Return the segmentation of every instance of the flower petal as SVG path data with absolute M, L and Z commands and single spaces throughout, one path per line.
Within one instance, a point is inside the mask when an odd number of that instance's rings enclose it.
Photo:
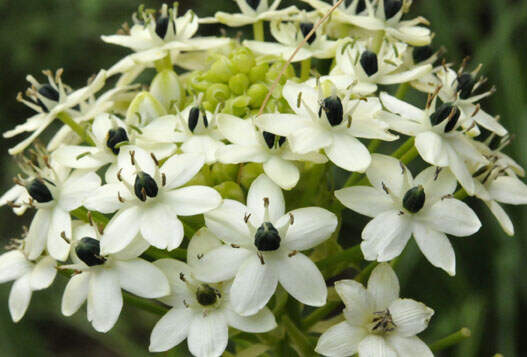
M 269 156 L 269 155 L 262 146 L 258 145 L 254 145 L 254 142 L 252 146 L 235 144 L 227 145 L 219 149 L 217 153 L 218 160 L 222 163 L 227 163 L 236 164 L 248 162 L 253 162 L 260 163 L 265 161 Z
M 285 160 L 280 157 L 276 156 L 271 156 L 263 165 L 264 172 L 269 178 L 283 189 L 289 190 L 295 187 L 300 177 L 299 169 L 295 164 L 289 161 Z
M 228 245 L 223 245 L 206 253 L 197 263 L 194 267 L 193 272 L 197 279 L 207 282 L 214 283 L 232 279 L 236 274 L 243 263 L 253 252 L 243 248 L 234 248 Z
M 337 218 L 334 213 L 322 208 L 316 207 L 307 207 L 294 210 L 283 216 L 277 221 L 276 225 L 280 227 L 287 223 L 293 216 L 293 224 L 289 226 L 284 242 L 290 250 L 304 250 L 312 248 L 316 246 L 329 238 L 336 228 L 338 223 Z
M 245 332 L 256 333 L 260 333 L 267 332 L 273 329 L 277 326 L 274 315 L 269 308 L 265 307 L 257 313 L 253 315 L 249 316 L 242 316 L 230 309 L 226 309 L 225 312 L 228 324 L 233 327 L 237 329 Z
M 411 357 L 433 357 L 433 354 L 428 346 L 416 336 L 412 337 L 402 337 L 396 334 L 392 334 L 387 337 L 387 343 L 397 352 L 398 356 Z
M 222 355 L 227 346 L 228 340 L 228 327 L 224 315 L 218 311 L 214 311 L 207 314 L 201 314 L 195 315 L 189 329 L 187 342 L 190 352 L 197 357 L 218 356 Z
M 265 175 L 263 173 L 254 180 L 250 187 L 247 197 L 247 207 L 249 208 L 252 215 L 252 219 L 259 225 L 264 222 L 265 210 L 264 199 L 268 199 L 269 203 L 268 212 L 269 210 L 269 219 L 271 222 L 275 222 L 285 213 L 285 201 L 281 189 Z
M 477 232 L 481 226 L 481 222 L 480 221 L 474 212 L 468 205 L 461 201 L 453 198 L 446 198 L 437 202 L 428 209 L 422 218 L 435 230 L 456 236 L 468 236 Z
M 368 179 L 372 185 L 380 191 L 384 191 L 384 186 L 386 186 L 392 193 L 398 197 L 403 197 L 406 182 L 411 181 L 411 175 L 408 169 L 403 166 L 400 161 L 390 156 L 378 154 L 373 154 L 371 164 L 366 172 Z
M 45 249 L 52 215 L 52 209 L 38 209 L 30 225 L 28 233 L 25 239 L 25 244 L 24 251 L 28 254 L 28 259 L 33 260 L 37 259 Z
M 170 291 L 168 281 L 162 271 L 153 264 L 142 259 L 138 258 L 124 261 L 116 261 L 115 266 L 119 275 L 120 284 L 121 288 L 141 297 L 152 299 L 162 297 L 168 295 Z
M 30 285 L 33 291 L 37 290 L 41 290 L 46 288 L 50 286 L 54 280 L 57 273 L 56 263 L 54 259 L 49 256 L 47 256 L 40 259 L 31 272 Z
M 25 314 L 29 305 L 31 299 L 32 291 L 30 285 L 30 275 L 26 274 L 20 278 L 15 281 L 11 288 L 8 301 L 9 309 L 13 322 L 19 322 Z
M 139 231 L 141 220 L 141 216 L 140 207 L 132 206 L 122 210 L 115 214 L 105 228 L 105 233 L 102 237 L 100 245 L 101 250 L 101 254 L 109 254 L 118 252 L 123 249 L 132 241 Z
M 291 134 L 288 138 L 292 151 L 301 154 L 303 154 L 314 151 L 330 146 L 332 143 L 332 137 L 330 133 L 326 130 L 314 125 L 310 124 L 309 126 L 306 126 L 298 130 Z
M 79 274 L 73 275 L 66 285 L 62 299 L 61 310 L 63 315 L 68 316 L 72 316 L 82 305 L 86 301 L 88 294 L 89 288 L 90 272 L 84 272 Z
M 507 235 L 512 236 L 514 235 L 514 226 L 510 218 L 504 209 L 495 201 L 484 201 L 498 221 L 500 225 Z
M 488 187 L 489 193 L 494 200 L 504 203 L 509 204 L 520 205 L 527 204 L 527 186 L 521 180 L 516 177 L 510 176 L 500 176 L 490 183 Z
M 400 290 L 399 282 L 397 277 L 390 265 L 386 263 L 381 263 L 372 272 L 368 281 L 368 291 L 373 298 L 375 303 L 375 311 L 379 311 L 384 310 L 389 307 L 392 302 L 398 299 Z
M 388 345 L 383 337 L 375 335 L 368 335 L 359 343 L 359 347 L 358 349 L 360 357 L 398 357 L 397 353 Z
M 32 265 L 26 258 L 22 252 L 18 250 L 13 250 L 5 253 L 0 256 L 0 283 L 4 283 L 10 281 L 15 280 L 19 278 L 25 274 L 31 271 Z
M 211 187 L 203 186 L 188 186 L 165 193 L 164 198 L 170 204 L 171 208 L 176 215 L 187 216 L 201 214 L 217 208 L 221 203 L 222 199 L 219 193 Z
M 114 326 L 118 319 L 123 305 L 123 301 L 119 279 L 119 275 L 116 270 L 108 269 L 101 269 L 90 274 L 88 301 L 92 308 L 91 315 L 93 327 L 99 332 L 107 332 Z
M 233 200 L 225 199 L 219 208 L 213 210 L 204 214 L 205 222 L 208 228 L 219 238 L 225 242 L 237 244 L 241 245 L 245 244 L 249 244 L 249 230 L 247 225 L 244 220 L 245 214 L 248 213 L 248 209 L 244 205 L 237 201 Z
M 444 270 L 450 275 L 454 277 L 456 266 L 454 250 L 449 240 L 444 233 L 432 229 L 422 224 L 415 224 L 413 232 L 414 237 L 421 251 L 431 264 Z
M 143 212 L 141 219 L 140 231 L 145 240 L 155 247 L 161 249 L 167 249 L 171 250 L 177 248 L 181 243 L 184 233 L 182 224 L 173 211 L 167 204 L 157 204 L 150 207 Z
M 187 248 L 187 262 L 189 266 L 193 267 L 197 266 L 204 255 L 218 247 L 222 246 L 222 242 L 210 230 L 205 227 L 203 227 L 196 232 L 190 241 Z
M 70 240 L 72 235 L 71 224 L 71 218 L 68 212 L 57 206 L 53 210 L 51 214 L 51 220 L 48 233 L 47 244 L 47 249 L 50 255 L 57 260 L 62 261 L 66 260 L 70 251 L 70 245 L 62 237 L 63 234 Z
M 359 344 L 368 334 L 365 328 L 352 326 L 345 321 L 333 326 L 323 333 L 317 343 L 315 350 L 316 352 L 325 356 L 333 356 L 337 357 L 344 356 L 351 356 L 357 353 Z
M 393 113 L 398 114 L 404 118 L 413 120 L 421 123 L 424 119 L 425 115 L 423 111 L 411 105 L 404 101 L 398 99 L 394 97 L 385 92 L 381 92 L 379 97 L 384 107 Z
M 150 338 L 149 352 L 160 352 L 169 350 L 183 341 L 187 337 L 194 315 L 190 309 L 184 307 L 182 308 L 173 308 L 160 319 L 153 328 Z
M 217 114 L 217 120 L 218 128 L 223 135 L 230 143 L 246 146 L 254 146 L 258 141 L 257 132 L 251 120 L 246 120 L 227 114 Z
M 374 302 L 371 296 L 363 285 L 353 280 L 340 280 L 335 283 L 335 288 L 337 293 L 345 304 L 344 315 L 348 323 L 354 326 L 362 327 L 371 322 L 372 315 L 375 310 Z
M 427 131 L 417 135 L 415 138 L 415 146 L 423 160 L 427 162 L 432 165 L 443 167 L 447 166 L 449 163 L 447 150 L 444 146 L 443 139 L 437 134 L 431 131 Z
M 406 337 L 410 337 L 418 334 L 426 329 L 430 320 L 434 313 L 434 311 L 422 303 L 409 299 L 398 299 L 389 306 L 389 310 L 396 328 L 396 334 Z
M 180 187 L 186 183 L 200 171 L 204 164 L 204 155 L 189 153 L 175 155 L 168 159 L 159 170 L 166 175 L 166 183 L 165 188 L 167 189 Z
M 357 172 L 364 172 L 369 166 L 371 162 L 371 156 L 367 148 L 357 139 L 350 135 L 338 134 L 333 135 L 333 141 L 331 145 L 324 149 L 329 159 L 338 166 L 348 171 Z
M 346 207 L 361 214 L 371 217 L 374 217 L 385 211 L 393 210 L 395 206 L 393 201 L 387 193 L 381 192 L 375 188 L 366 186 L 356 186 L 354 187 L 348 187 L 335 191 L 336 198 Z

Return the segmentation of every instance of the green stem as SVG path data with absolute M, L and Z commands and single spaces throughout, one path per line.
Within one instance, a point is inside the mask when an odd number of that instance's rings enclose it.
M 311 58 L 304 59 L 306 60 L 301 61 L 301 72 L 300 79 L 302 82 L 307 80 L 309 78 L 311 67 Z
M 467 328 L 463 328 L 458 331 L 435 342 L 430 345 L 430 349 L 434 352 L 440 351 L 447 348 L 457 344 L 467 339 L 471 336 L 471 331 Z
M 170 70 L 174 68 L 173 67 L 170 56 L 169 54 L 167 55 L 161 59 L 155 61 L 154 64 L 155 67 L 157 72 L 161 72 L 168 69 Z
M 405 141 L 402 145 L 391 154 L 392 157 L 399 159 L 409 150 L 413 147 L 414 147 L 415 139 L 415 137 L 411 137 Z
M 168 310 L 164 307 L 150 300 L 146 300 L 126 292 L 123 292 L 123 297 L 125 302 L 138 308 L 145 311 L 150 312 L 157 315 L 164 315 Z
M 73 119 L 70 115 L 65 112 L 60 112 L 57 116 L 64 124 L 69 126 L 73 131 L 87 143 L 92 146 L 95 146 L 95 144 L 89 135 L 87 135 L 86 131 L 76 122 Z
M 370 262 L 355 278 L 355 280 L 360 283 L 364 283 L 368 278 L 373 270 L 378 264 L 377 262 Z
M 287 315 L 282 315 L 282 322 L 285 329 L 292 342 L 298 349 L 299 355 L 305 357 L 310 356 L 314 356 L 314 351 L 313 347 L 310 342 L 308 337 L 297 327 Z
M 382 45 L 384 38 L 385 32 L 383 31 L 379 31 L 374 35 L 373 40 L 372 47 L 372 51 L 378 54 L 382 46 Z
M 419 154 L 414 145 L 410 150 L 405 153 L 400 159 L 401 162 L 406 165 L 413 161 Z
M 307 330 L 312 326 L 319 321 L 323 319 L 330 313 L 336 309 L 341 303 L 337 301 L 328 301 L 325 305 L 315 310 L 304 319 L 302 323 L 302 329 Z
M 377 139 L 372 139 L 374 140 L 371 140 L 368 146 L 368 149 L 370 153 L 375 153 L 377 149 L 380 145 L 381 144 L 381 140 Z
M 186 261 L 187 253 L 186 249 L 178 248 L 171 251 L 162 250 L 154 247 L 150 247 L 141 255 L 148 258 L 153 261 L 161 259 L 165 259 L 168 258 L 173 259 L 177 259 L 182 261 Z
M 360 250 L 360 245 L 356 245 L 352 247 L 341 251 L 317 262 L 316 263 L 317 266 L 321 271 L 328 270 L 343 262 L 351 262 L 357 265 L 361 261 L 362 257 L 361 248 Z
M 403 99 L 406 95 L 407 92 L 409 88 L 409 83 L 401 83 L 398 87 L 397 91 L 396 92 L 395 97 L 399 99 Z
M 260 20 L 253 24 L 253 30 L 254 40 L 259 41 L 264 41 L 264 25 L 262 20 Z
M 89 211 L 85 208 L 84 207 L 80 207 L 70 212 L 72 216 L 81 220 L 89 223 L 88 213 L 89 214 L 90 213 L 94 222 L 104 227 L 109 221 L 109 218 L 104 215 L 101 213 L 94 211 Z
M 454 198 L 461 200 L 462 200 L 468 197 L 468 193 L 466 192 L 464 188 L 460 188 L 454 195 Z

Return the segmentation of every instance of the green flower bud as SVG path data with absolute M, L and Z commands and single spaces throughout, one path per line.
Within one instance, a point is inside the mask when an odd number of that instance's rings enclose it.
M 155 76 L 152 82 L 150 89 L 150 93 L 169 111 L 174 105 L 179 106 L 182 100 L 183 91 L 178 77 L 176 73 L 172 69 L 168 69 L 162 71 Z
M 245 74 L 241 73 L 238 73 L 230 78 L 229 81 L 229 87 L 234 94 L 239 95 L 243 94 L 246 91 L 250 84 L 249 78 Z
M 262 104 L 268 92 L 268 87 L 263 84 L 259 83 L 255 83 L 250 86 L 247 92 L 247 95 L 252 98 L 251 99 L 250 104 L 252 108 L 259 108 Z
M 233 70 L 239 72 L 246 74 L 248 74 L 255 64 L 254 56 L 252 54 L 245 51 L 243 52 L 239 51 L 239 52 L 233 55 L 231 59 L 232 65 Z
M 279 249 L 281 240 L 278 230 L 269 222 L 265 222 L 258 228 L 255 234 L 254 241 L 255 245 L 259 251 L 274 251 Z
M 248 163 L 243 165 L 240 169 L 239 177 L 240 177 L 239 181 L 242 186 L 245 190 L 248 190 L 251 184 L 263 171 L 262 165 L 257 163 Z
M 216 109 L 216 104 L 212 102 L 208 101 L 204 101 L 202 104 L 203 108 L 207 111 L 212 112 L 214 113 Z
M 106 259 L 100 255 L 100 242 L 94 238 L 88 237 L 83 237 L 79 242 L 75 248 L 76 256 L 87 265 L 91 267 L 92 266 L 101 265 L 105 263 Z
M 214 185 L 214 189 L 219 192 L 221 196 L 225 199 L 230 199 L 235 200 L 241 202 L 245 202 L 245 198 L 244 193 L 241 187 L 236 183 L 232 181 L 227 181 L 215 186 Z
M 403 198 L 403 207 L 408 211 L 412 213 L 416 213 L 420 211 L 423 207 L 425 202 L 425 194 L 423 186 L 419 184 L 419 186 L 414 187 L 406 192 Z
M 277 62 L 273 63 L 273 65 L 271 66 L 266 74 L 266 80 L 270 82 L 274 82 L 279 75 L 281 71 L 284 64 L 283 60 Z M 283 85 L 290 78 L 294 77 L 295 75 L 295 71 L 293 66 L 289 64 L 281 78 L 279 83 Z
M 166 115 L 166 111 L 164 106 L 151 94 L 147 92 L 141 92 L 135 96 L 129 106 L 126 116 L 126 121 L 135 125 L 139 124 L 143 125 L 147 125 L 153 120 L 161 116 Z
M 218 83 L 214 83 L 216 84 L 213 84 L 207 89 L 206 94 L 206 99 L 211 102 L 215 104 L 226 101 L 230 96 L 230 91 L 228 86 L 224 84 Z
M 214 163 L 211 168 L 210 174 L 214 182 L 218 184 L 227 181 L 235 181 L 237 177 L 239 169 L 239 164 L 230 164 Z
M 202 73 L 198 72 L 195 72 L 190 75 L 189 82 L 190 86 L 194 89 L 201 92 L 205 92 L 212 84 L 212 83 L 204 78 L 205 77 Z
M 232 69 L 232 65 L 228 58 L 224 57 L 221 57 L 213 63 L 211 67 L 207 73 L 207 79 L 208 79 L 214 82 L 228 82 L 231 77 L 232 77 L 233 73 Z
M 267 73 L 269 69 L 269 65 L 267 63 L 263 63 L 252 67 L 249 72 L 249 77 L 251 82 L 255 83 L 256 82 L 264 81 L 266 78 L 266 73 Z

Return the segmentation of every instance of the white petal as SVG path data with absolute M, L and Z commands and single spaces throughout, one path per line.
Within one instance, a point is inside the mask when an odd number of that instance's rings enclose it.
M 213 283 L 232 279 L 236 274 L 243 263 L 253 252 L 243 248 L 234 248 L 229 245 L 224 245 L 206 253 L 197 263 L 194 267 L 194 275 L 200 280 Z
M 51 220 L 49 228 L 47 243 L 47 249 L 50 255 L 57 260 L 61 261 L 65 261 L 69 255 L 70 245 L 60 236 L 64 234 L 70 240 L 72 235 L 71 226 L 71 218 L 69 213 L 56 206 L 51 213 Z
M 382 103 L 387 109 L 393 113 L 398 114 L 407 119 L 411 119 L 415 121 L 420 122 L 424 119 L 424 115 L 423 111 L 407 103 L 392 96 L 385 92 L 380 93 L 380 99 Z
M 190 266 L 194 268 L 199 262 L 202 257 L 207 253 L 218 247 L 222 246 L 222 242 L 211 231 L 205 227 L 199 229 L 190 240 L 187 249 L 187 262 Z
M 263 165 L 263 170 L 266 175 L 283 189 L 288 190 L 292 189 L 297 183 L 300 177 L 299 171 L 297 167 L 294 163 L 283 159 L 277 156 L 271 156 Z
M 169 258 L 156 260 L 153 264 L 162 271 L 168 280 L 170 287 L 170 295 L 159 300 L 168 305 L 175 307 L 184 307 L 183 300 L 192 301 L 194 293 L 190 290 L 188 285 L 180 279 L 180 275 L 183 274 L 186 280 L 193 284 L 194 280 L 192 270 L 187 264 L 177 260 Z
M 395 209 L 394 203 L 390 196 L 384 192 L 379 191 L 375 188 L 367 186 L 356 186 L 354 187 L 348 187 L 335 191 L 336 198 L 346 207 L 361 214 L 371 217 L 375 217 L 381 213 Z
M 319 127 L 311 125 L 302 128 L 298 130 L 291 134 L 288 138 L 292 151 L 300 154 L 304 154 L 310 152 L 319 150 L 332 144 L 332 137 L 328 131 Z
M 383 337 L 375 335 L 369 335 L 360 342 L 358 350 L 360 357 L 401 357 L 403 356 L 398 356 L 396 352 L 388 345 Z
M 269 263 L 262 264 L 255 253 L 241 265 L 237 274 L 231 287 L 231 299 L 232 305 L 236 312 L 244 316 L 248 316 L 254 314 L 264 307 L 275 292 L 278 280 L 276 273 Z
M 293 217 L 293 224 L 289 226 L 284 242 L 289 249 L 294 250 L 306 250 L 314 247 L 328 239 L 335 230 L 338 222 L 336 215 L 325 209 L 317 207 L 307 207 L 294 210 L 283 216 L 277 221 L 276 225 L 280 227 L 286 224 L 291 218 L 291 214 Z
M 311 117 L 311 113 L 315 113 L 319 110 L 318 97 L 318 92 L 314 87 L 306 85 L 307 84 L 298 83 L 289 80 L 283 88 L 282 92 L 283 96 L 287 101 L 291 108 L 305 120 L 308 121 Z M 301 97 L 302 102 L 299 108 L 298 106 L 298 99 L 299 93 L 303 93 Z
M 15 281 L 11 288 L 8 301 L 9 309 L 13 322 L 17 322 L 21 320 L 27 310 L 31 299 L 32 291 L 30 285 L 30 275 L 26 274 L 20 278 Z
M 370 166 L 366 172 L 368 179 L 372 185 L 380 191 L 384 191 L 384 185 L 394 194 L 401 198 L 404 194 L 403 190 L 406 182 L 411 180 L 411 175 L 407 169 L 405 170 L 402 169 L 400 161 L 392 157 L 379 154 L 372 154 L 372 161 Z
M 248 146 L 235 144 L 227 145 L 219 149 L 217 153 L 218 161 L 225 163 L 237 164 L 241 163 L 250 162 L 255 162 L 260 163 L 265 161 L 269 156 L 269 155 L 261 145 L 253 145 Z
M 118 252 L 126 247 L 135 237 L 139 231 L 141 220 L 141 216 L 140 207 L 132 206 L 122 210 L 115 214 L 107 225 L 103 236 L 101 240 L 101 254 L 109 254 Z
M 87 209 L 96 211 L 107 214 L 117 211 L 117 210 L 124 205 L 119 201 L 119 194 L 125 201 L 131 198 L 128 189 L 121 183 L 108 183 L 91 192 L 84 202 L 83 204 Z
M 430 228 L 423 224 L 415 224 L 413 233 L 417 243 L 421 251 L 431 264 L 444 270 L 451 276 L 455 276 L 455 252 L 449 240 L 444 233 L 442 233 Z
M 498 221 L 503 230 L 510 236 L 514 235 L 514 226 L 510 218 L 504 209 L 495 201 L 485 201 L 485 203 L 489 208 Z
M 277 268 L 280 283 L 289 294 L 296 299 L 304 304 L 312 306 L 322 306 L 326 303 L 327 293 L 326 284 L 322 275 L 315 264 L 307 257 L 303 253 L 298 253 L 290 257 L 286 256 L 279 261 Z
M 380 311 L 386 309 L 394 301 L 399 297 L 400 288 L 398 279 L 395 273 L 389 264 L 383 263 L 377 266 L 372 272 L 368 281 L 368 291 L 375 301 L 375 311 Z
M 499 202 L 510 204 L 520 205 L 527 204 L 527 186 L 521 180 L 516 177 L 510 176 L 500 176 L 490 183 L 488 187 L 489 193 L 493 199 Z
M 371 156 L 367 148 L 357 139 L 350 135 L 338 134 L 333 135 L 333 143 L 325 149 L 325 151 L 329 159 L 338 166 L 348 171 L 357 172 L 364 172 L 369 166 L 371 162 Z
M 477 232 L 481 226 L 481 222 L 480 221 L 472 209 L 466 204 L 459 200 L 451 198 L 446 198 L 437 202 L 428 209 L 424 217 L 423 217 L 429 225 L 437 231 L 442 232 L 456 236 L 468 236 Z
M 184 235 L 183 226 L 171 207 L 165 204 L 156 203 L 155 206 L 150 207 L 143 212 L 141 219 L 140 231 L 145 240 L 155 247 L 161 249 L 167 249 L 171 250 L 176 248 L 180 245 Z
M 254 146 L 258 141 L 257 132 L 251 120 L 246 120 L 227 114 L 219 114 L 217 117 L 218 128 L 228 141 L 232 143 L 247 146 Z
M 61 308 L 62 314 L 66 316 L 70 316 L 74 314 L 82 305 L 86 300 L 88 295 L 89 287 L 90 273 L 85 272 L 79 274 L 73 275 L 67 284 L 62 298 L 62 303 Z
M 434 311 L 422 303 L 409 299 L 398 299 L 389 306 L 389 310 L 396 328 L 396 334 L 406 337 L 410 337 L 418 334 L 423 331 L 427 327 L 430 320 L 434 313 Z
M 164 198 L 170 205 L 174 213 L 178 215 L 187 216 L 201 214 L 217 208 L 221 203 L 222 199 L 219 193 L 211 187 L 203 186 L 188 186 L 165 193 Z
M 190 326 L 187 343 L 190 351 L 195 356 L 200 357 L 219 356 L 223 354 L 227 346 L 228 340 L 228 327 L 224 315 L 218 311 L 214 311 L 207 314 L 199 314 L 195 316 Z
M 225 312 L 228 324 L 233 327 L 237 329 L 245 332 L 256 333 L 260 333 L 267 332 L 273 329 L 277 326 L 274 315 L 272 313 L 269 308 L 265 307 L 257 313 L 253 315 L 249 316 L 242 316 L 231 310 L 227 309 Z
M 457 180 L 447 168 L 440 169 L 439 175 L 437 172 L 437 168 L 433 167 L 429 167 L 423 171 L 414 179 L 414 185 L 423 185 L 425 192 L 427 202 L 434 202 L 438 199 L 448 195 L 453 194 L 457 186 Z
M 264 205 L 264 199 L 269 199 L 269 205 L 268 209 L 269 213 L 269 219 L 272 223 L 276 221 L 285 213 L 285 201 L 281 189 L 265 175 L 262 174 L 252 182 L 247 197 L 247 206 L 250 210 L 252 215 L 251 219 L 258 223 L 258 225 L 262 223 L 264 219 L 264 214 L 266 209 Z
M 479 109 L 476 114 L 470 118 L 478 123 L 478 124 L 502 137 L 507 134 L 507 130 L 493 117 L 484 111 Z M 471 114 L 476 111 L 475 106 L 472 107 L 470 112 Z
M 3 283 L 14 280 L 19 278 L 25 274 L 31 271 L 32 265 L 26 258 L 22 252 L 18 250 L 13 250 L 5 253 L 0 256 L 0 283 Z
M 217 237 L 226 242 L 237 244 L 245 244 L 249 243 L 249 230 L 247 225 L 244 221 L 244 217 L 248 210 L 244 205 L 237 201 L 225 199 L 219 208 L 208 212 L 205 215 L 205 222 L 207 226 Z
M 25 239 L 25 245 L 24 249 L 28 256 L 28 259 L 35 260 L 40 256 L 44 249 L 46 245 L 50 222 L 51 224 L 52 210 L 50 209 L 38 209 L 30 225 L 27 237 Z
M 337 357 L 346 356 L 351 356 L 357 353 L 359 344 L 367 335 L 367 332 L 364 328 L 352 326 L 345 321 L 333 326 L 323 333 L 317 343 L 315 350 L 316 352 L 325 356 Z
M 464 160 L 451 148 L 447 148 L 448 155 L 449 167 L 460 183 L 469 195 L 473 195 L 475 191 L 475 187 L 474 180 L 472 176 L 468 170 Z
M 260 128 L 268 132 L 278 135 L 287 137 L 296 131 L 308 125 L 310 125 L 310 121 L 303 117 L 298 115 L 290 114 L 277 114 L 274 113 L 270 114 L 263 114 L 255 119 L 255 124 Z
M 167 351 L 182 342 L 187 337 L 194 315 L 191 309 L 185 308 L 173 308 L 160 319 L 153 328 L 150 338 L 149 352 L 158 352 Z
M 166 177 L 166 189 L 179 187 L 185 184 L 199 172 L 204 163 L 203 155 L 186 153 L 173 156 L 165 162 L 161 168 L 161 172 L 165 173 Z
M 96 169 L 100 167 L 111 160 L 111 156 L 101 155 L 103 153 L 99 148 L 93 147 L 69 145 L 65 145 L 60 147 L 52 153 L 52 158 L 61 164 L 68 167 L 84 169 Z M 90 153 L 87 156 L 86 153 Z
M 372 315 L 375 310 L 374 301 L 372 298 L 370 293 L 365 289 L 363 285 L 353 280 L 340 280 L 335 283 L 335 287 L 336 291 L 344 303 L 345 304 L 345 308 L 343 312 L 347 322 L 353 326 L 363 327 L 370 323 L 373 315 Z
M 402 337 L 396 334 L 392 334 L 387 337 L 387 343 L 397 352 L 398 356 L 411 357 L 433 357 L 433 354 L 428 346 L 422 341 L 417 337 Z
M 89 291 L 88 300 L 92 307 L 92 326 L 99 332 L 107 332 L 114 326 L 118 319 L 123 305 L 123 300 L 119 280 L 119 276 L 116 271 L 109 269 L 101 269 L 90 274 Z
M 411 222 L 404 215 L 400 215 L 398 210 L 383 212 L 368 223 L 362 232 L 362 238 L 361 249 L 364 255 L 367 260 L 376 260 L 380 262 L 392 260 L 400 254 L 406 245 L 411 235 Z
M 444 146 L 443 139 L 437 134 L 431 131 L 427 131 L 417 135 L 415 139 L 415 146 L 423 160 L 433 165 L 443 167 L 449 164 L 447 151 Z
M 94 172 L 85 172 L 80 170 L 74 172 L 64 183 L 60 194 L 59 205 L 66 211 L 70 211 L 79 207 L 88 196 L 101 185 L 101 178 Z
M 142 259 L 137 258 L 125 261 L 116 261 L 115 264 L 119 277 L 121 288 L 141 297 L 152 299 L 162 297 L 168 295 L 170 291 L 168 281 L 162 271 L 153 264 Z
M 41 290 L 46 288 L 50 286 L 54 280 L 57 273 L 56 264 L 55 260 L 48 256 L 46 256 L 39 260 L 31 272 L 30 285 L 33 291 L 37 290 Z

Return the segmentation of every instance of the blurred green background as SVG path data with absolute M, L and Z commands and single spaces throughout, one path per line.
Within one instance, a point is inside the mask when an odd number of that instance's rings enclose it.
M 526 323 L 527 309 L 527 280 L 524 275 L 527 270 L 526 252 L 527 208 L 506 207 L 515 222 L 516 236 L 510 239 L 501 230 L 486 208 L 476 202 L 470 201 L 485 225 L 478 234 L 469 238 L 452 238 L 457 257 L 458 272 L 455 278 L 451 278 L 425 261 L 414 245 L 410 245 L 397 269 L 402 284 L 402 296 L 425 302 L 437 312 L 422 338 L 429 343 L 467 325 L 472 331 L 472 338 L 457 347 L 443 352 L 443 356 L 490 356 L 498 352 L 508 357 L 527 355 Z M 65 68 L 64 80 L 74 87 L 83 85 L 88 77 L 101 68 L 107 68 L 128 52 L 124 49 L 104 44 L 98 36 L 114 33 L 124 21 L 128 20 L 141 1 L 128 0 L 0 0 L 0 11 L 4 14 L 0 26 L 0 132 L 4 131 L 25 119 L 32 112 L 15 101 L 16 92 L 26 89 L 25 74 L 38 74 L 43 69 Z M 473 69 L 477 63 L 484 63 L 482 72 L 497 89 L 497 93 L 484 102 L 487 112 L 502 115 L 502 121 L 516 137 L 507 151 L 527 168 L 527 81 L 525 64 L 527 60 L 527 1 L 495 0 L 414 0 L 412 15 L 421 15 L 429 19 L 436 34 L 433 45 L 447 48 L 447 61 L 459 63 L 464 56 L 471 56 Z M 16 325 L 11 322 L 7 307 L 10 283 L 0 287 L 0 356 L 146 356 L 150 331 L 157 317 L 126 306 L 118 323 L 108 335 L 95 333 L 86 319 L 84 308 L 72 318 L 63 318 L 60 313 L 60 301 L 65 281 L 59 276 L 52 289 L 35 293 L 26 317 Z M 209 16 L 218 10 L 235 12 L 236 6 L 233 0 L 210 1 L 182 0 L 179 5 L 184 10 L 191 8 L 202 16 Z M 4 206 L 0 211 L 0 228 L 3 244 L 20 234 L 20 228 L 30 216 L 18 218 Z M 16 142 L 1 140 L 2 172 L 0 176 L 2 191 L 8 189 L 17 170 L 6 151 Z M 143 1 L 149 7 L 159 7 L 162 1 Z M 217 28 L 207 25 L 202 33 L 215 33 Z M 294 2 L 284 0 L 284 6 Z

